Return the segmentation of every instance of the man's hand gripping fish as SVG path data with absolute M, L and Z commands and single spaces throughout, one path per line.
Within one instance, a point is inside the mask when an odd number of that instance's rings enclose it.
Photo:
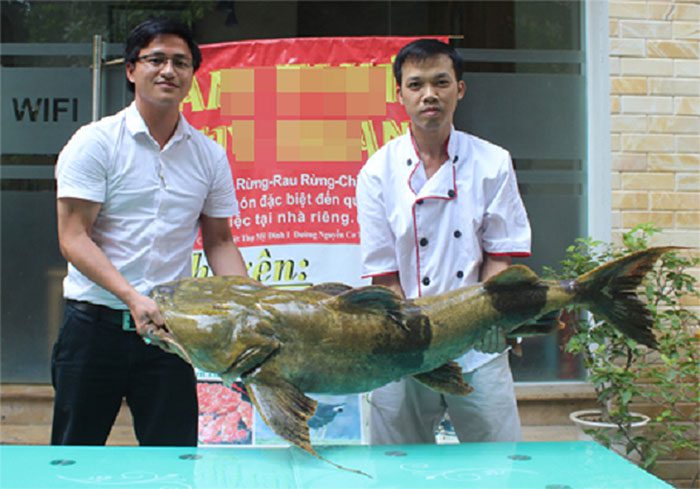
M 472 348 L 488 351 L 503 350 L 505 336 L 515 337 L 534 332 L 528 322 L 573 304 L 581 304 L 600 319 L 605 319 L 629 337 L 654 349 L 656 345 L 649 312 L 636 295 L 636 288 L 660 256 L 673 248 L 665 247 L 636 252 L 606 264 L 571 281 L 544 281 L 526 266 L 514 265 L 483 283 L 430 297 L 404 300 L 382 285 L 353 288 L 340 284 L 322 284 L 303 290 L 279 290 L 242 277 L 217 277 L 184 279 L 155 287 L 151 294 L 160 307 L 167 329 L 153 329 L 146 335 L 161 348 L 175 353 L 201 370 L 218 374 L 228 386 L 240 378 L 245 383 L 253 403 L 266 423 L 282 438 L 322 459 L 310 444 L 308 422 L 315 412 L 316 402 L 303 393 L 342 394 L 366 392 L 408 375 L 438 392 L 465 396 L 473 389 L 463 381 L 460 368 L 453 360 Z

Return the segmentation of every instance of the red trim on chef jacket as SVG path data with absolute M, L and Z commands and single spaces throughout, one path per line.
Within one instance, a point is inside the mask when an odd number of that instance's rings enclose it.
M 398 274 L 400 272 L 397 270 L 395 271 L 381 272 L 372 274 L 362 275 L 361 278 L 363 279 L 368 278 L 372 278 L 377 277 L 390 275 L 394 274 Z
M 484 252 L 488 255 L 493 256 L 501 256 L 522 257 L 529 257 L 531 256 L 531 252 L 501 252 L 497 253 L 491 252 Z
M 412 207 L 412 211 L 414 230 L 414 247 L 416 255 L 416 270 L 418 289 L 418 297 L 422 296 L 422 286 L 420 274 L 420 265 L 419 246 L 417 233 L 417 229 L 416 216 L 415 209 L 418 204 L 414 202 Z
M 413 169 L 410 173 L 408 177 L 407 185 L 414 195 L 418 195 L 415 189 L 413 189 L 412 184 L 412 178 L 419 167 L 420 165 L 420 161 L 417 161 L 414 165 Z
M 418 204 L 414 201 L 412 208 L 412 213 L 414 229 L 414 247 L 416 255 L 416 267 L 417 265 L 416 275 L 418 287 L 418 297 L 422 297 L 422 280 L 420 272 L 420 258 L 419 251 L 420 247 L 418 235 L 415 209 Z M 413 176 L 418 167 L 422 162 L 420 155 L 419 150 L 412 132 L 412 129 L 409 125 L 409 133 L 411 142 L 413 146 L 414 152 L 417 159 L 415 166 L 409 175 L 407 184 L 412 192 L 417 195 L 411 184 Z M 423 201 L 429 198 L 447 200 L 451 200 L 457 198 L 456 179 L 456 170 L 455 165 L 452 165 L 453 173 L 453 185 L 452 189 L 454 193 L 454 197 L 432 196 L 426 196 L 420 199 Z M 448 157 L 448 162 L 451 158 L 448 149 L 451 132 L 445 142 L 444 149 Z

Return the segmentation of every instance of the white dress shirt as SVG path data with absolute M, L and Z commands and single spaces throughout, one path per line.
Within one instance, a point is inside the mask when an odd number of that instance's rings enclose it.
M 447 146 L 448 159 L 429 180 L 409 133 L 390 141 L 370 158 L 360 172 L 357 185 L 357 202 L 360 230 L 363 277 L 369 277 L 398 272 L 402 288 L 407 298 L 439 294 L 478 282 L 484 252 L 493 255 L 529 256 L 531 238 L 529 222 L 518 189 L 510 155 L 503 148 L 453 128 Z M 471 371 L 496 356 L 472 350 L 458 360 L 465 371 Z
M 224 219 L 237 214 L 238 208 L 229 165 L 223 148 L 194 129 L 181 114 L 175 133 L 162 150 L 150 134 L 134 103 L 116 114 L 82 127 L 73 136 L 60 153 L 56 169 L 57 198 L 71 197 L 102 203 L 101 208 L 92 229 L 92 238 L 123 276 L 141 293 L 146 293 L 155 285 L 191 275 L 191 252 L 197 235 L 200 214 Z M 122 309 L 127 308 L 118 298 L 90 280 L 69 263 L 64 285 L 64 297 Z

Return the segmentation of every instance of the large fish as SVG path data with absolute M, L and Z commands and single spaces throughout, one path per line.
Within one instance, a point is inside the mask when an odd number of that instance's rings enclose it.
M 672 248 L 652 248 L 612 261 L 572 281 L 544 281 L 526 266 L 514 265 L 482 283 L 439 295 L 405 300 L 381 285 L 353 288 L 340 284 L 323 284 L 302 290 L 284 290 L 268 287 L 245 277 L 217 277 L 184 279 L 155 287 L 151 294 L 161 309 L 166 328 L 150 329 L 146 338 L 202 370 L 218 374 L 227 385 L 240 378 L 246 385 L 253 403 L 266 423 L 281 437 L 321 459 L 310 443 L 307 421 L 313 416 L 317 403 L 303 393 L 346 394 L 369 391 L 408 375 L 438 392 L 463 395 L 472 390 L 463 380 L 459 366 L 452 361 L 473 347 L 489 352 L 504 348 L 504 337 L 525 335 L 538 328 L 526 323 L 573 304 L 583 305 L 597 317 L 607 320 L 628 336 L 652 348 L 656 346 L 649 312 L 637 297 L 636 288 L 658 258 Z

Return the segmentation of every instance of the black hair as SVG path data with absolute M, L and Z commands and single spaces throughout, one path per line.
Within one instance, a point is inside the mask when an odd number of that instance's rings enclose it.
M 421 61 L 441 55 L 446 55 L 451 59 L 457 82 L 462 79 L 463 67 L 463 60 L 456 50 L 448 44 L 442 42 L 434 39 L 419 39 L 408 44 L 402 47 L 395 59 L 393 65 L 393 72 L 399 87 L 402 82 L 402 67 L 406 61 Z
M 136 64 L 140 51 L 159 35 L 170 34 L 180 37 L 186 42 L 192 55 L 193 69 L 196 72 L 200 65 L 202 58 L 200 49 L 194 40 L 191 30 L 184 24 L 172 19 L 164 17 L 150 18 L 135 27 L 129 34 L 126 41 L 124 56 L 126 63 Z M 127 79 L 127 84 L 130 91 L 134 92 L 134 84 Z

